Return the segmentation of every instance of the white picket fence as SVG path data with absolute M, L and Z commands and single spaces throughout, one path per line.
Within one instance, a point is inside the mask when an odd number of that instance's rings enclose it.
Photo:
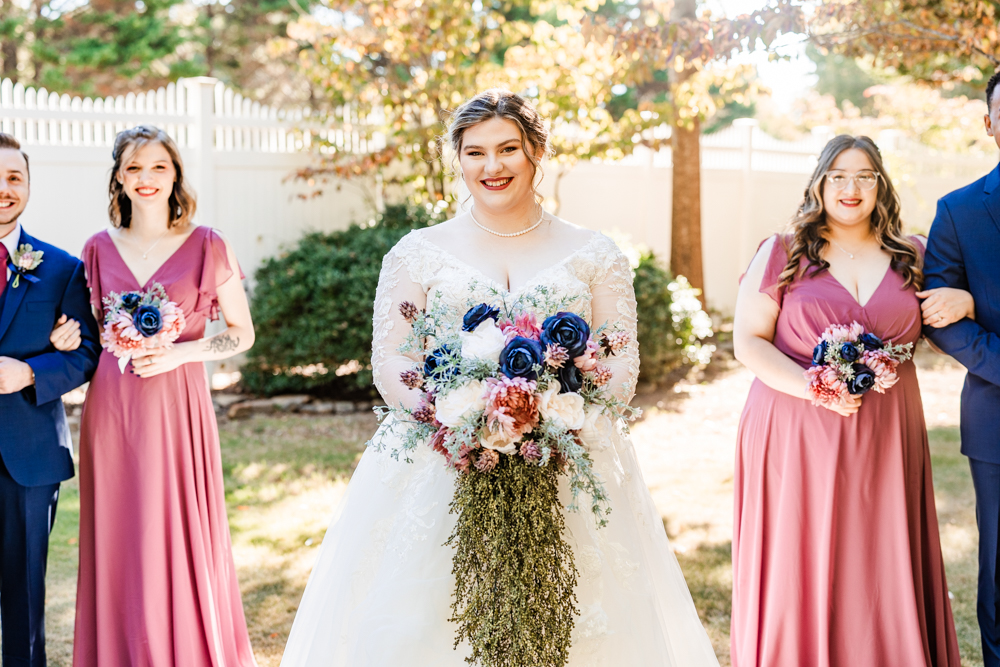
M 348 106 L 327 119 L 303 109 L 276 109 L 250 101 L 212 78 L 183 79 L 158 90 L 109 98 L 75 98 L 17 85 L 6 79 L 0 82 L 0 130 L 18 136 L 31 159 L 32 197 L 23 219 L 33 232 L 77 254 L 88 237 L 107 226 L 107 185 L 115 134 L 143 122 L 164 128 L 180 145 L 188 178 L 198 195 L 198 222 L 220 228 L 232 242 L 248 276 L 267 257 L 296 242 L 305 231 L 332 231 L 370 218 L 378 190 L 373 179 L 310 184 L 287 177 L 315 160 L 315 151 L 360 154 L 385 147 L 381 118 L 361 118 Z M 738 279 L 761 239 L 783 227 L 796 208 L 819 152 L 833 134 L 822 128 L 798 143 L 781 141 L 762 132 L 754 120 L 739 120 L 723 131 L 702 137 L 702 205 L 706 291 L 711 306 L 731 313 Z M 669 149 L 655 153 L 641 148 L 619 163 L 581 163 L 560 180 L 561 217 L 589 228 L 621 232 L 665 257 L 669 257 L 672 166 Z M 996 165 L 996 157 L 939 153 L 905 142 L 897 133 L 885 132 L 877 138 L 903 201 L 904 219 L 915 229 L 927 229 L 938 197 L 981 176 Z M 554 177 L 544 179 L 541 192 L 551 194 Z M 322 184 L 324 196 L 311 196 Z M 667 128 L 656 129 L 664 139 Z

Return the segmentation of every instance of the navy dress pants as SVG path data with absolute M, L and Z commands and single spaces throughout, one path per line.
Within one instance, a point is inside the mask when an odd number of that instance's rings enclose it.
M 0 459 L 0 533 L 2 540 L 0 547 L 0 629 L 2 633 L 2 667 L 46 667 L 44 626 L 45 578 L 49 535 L 54 521 L 59 491 L 59 484 L 26 487 L 16 483 Z
M 976 498 L 976 514 L 979 533 L 979 569 L 977 614 L 980 627 L 984 662 L 985 667 L 1000 667 L 1000 633 L 998 607 L 1000 603 L 1000 586 L 997 563 L 998 549 L 998 534 L 1000 530 L 1000 465 L 971 459 L 970 463 Z

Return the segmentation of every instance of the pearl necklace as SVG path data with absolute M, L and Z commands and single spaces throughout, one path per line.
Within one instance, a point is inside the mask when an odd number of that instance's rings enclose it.
M 470 209 L 469 213 L 472 220 L 476 226 L 485 231 L 496 236 L 505 238 L 516 237 L 530 232 L 537 228 L 544 220 L 545 213 L 543 209 L 539 219 L 535 224 L 525 229 L 511 233 L 506 233 L 498 232 L 483 225 L 478 222 L 473 213 L 474 209 Z

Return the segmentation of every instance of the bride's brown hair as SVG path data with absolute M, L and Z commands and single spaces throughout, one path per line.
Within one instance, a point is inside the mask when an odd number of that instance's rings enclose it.
M 447 139 L 455 153 L 455 161 L 460 154 L 465 131 L 471 127 L 494 118 L 506 119 L 514 123 L 519 129 L 522 149 L 534 167 L 533 182 L 535 174 L 544 174 L 541 165 L 541 160 L 551 156 L 553 152 L 550 145 L 549 132 L 537 110 L 524 98 L 508 90 L 495 88 L 480 93 L 467 101 L 454 111 L 448 128 Z M 537 190 L 538 183 L 533 183 L 532 190 L 537 201 L 541 201 L 542 197 Z
M 848 149 L 858 149 L 866 154 L 878 178 L 876 206 L 871 216 L 870 229 L 883 250 L 891 254 L 891 269 L 902 273 L 905 288 L 912 285 L 920 289 L 923 282 L 922 257 L 914 243 L 903 234 L 900 216 L 900 200 L 885 170 L 879 149 L 868 136 L 839 135 L 828 142 L 821 154 L 797 212 L 789 224 L 792 238 L 787 250 L 789 259 L 780 276 L 778 287 L 788 286 L 799 276 L 801 260 L 804 256 L 809 262 L 800 273 L 812 275 L 829 268 L 829 263 L 821 258 L 828 242 L 824 235 L 829 229 L 823 204 L 823 196 L 827 173 L 838 156 Z

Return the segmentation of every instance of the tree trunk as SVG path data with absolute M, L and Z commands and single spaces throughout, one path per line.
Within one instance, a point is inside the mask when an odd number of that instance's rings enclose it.
M 672 182 L 671 246 L 670 267 L 674 276 L 684 275 L 693 286 L 702 291 L 701 300 L 705 305 L 702 254 L 701 213 L 700 198 L 700 123 L 696 118 L 692 126 L 684 127 L 674 123 L 671 140 L 673 166 Z
M 700 119 L 696 114 L 691 124 L 683 125 L 675 112 L 672 126 L 671 144 L 673 165 L 672 174 L 672 200 L 670 269 L 673 275 L 686 277 L 692 286 L 701 291 L 700 300 L 704 308 L 705 302 L 702 257 L 701 212 L 700 199 Z M 671 21 L 695 20 L 697 13 L 697 0 L 675 0 L 670 16 Z M 672 96 L 675 104 L 683 103 L 678 97 L 677 93 L 683 83 L 696 73 L 693 68 L 684 68 L 681 72 L 671 71 Z

